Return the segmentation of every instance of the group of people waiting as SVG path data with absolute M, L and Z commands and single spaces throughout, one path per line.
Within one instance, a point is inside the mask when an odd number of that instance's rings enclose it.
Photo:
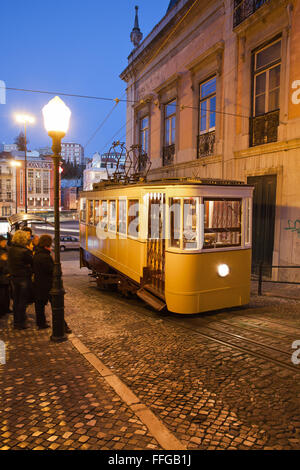
M 12 296 L 13 302 L 14 328 L 21 330 L 28 328 L 26 311 L 28 304 L 35 303 L 36 324 L 39 329 L 45 329 L 50 327 L 45 315 L 45 307 L 51 298 L 50 292 L 52 285 L 54 262 L 51 255 L 52 237 L 47 234 L 39 236 L 33 235 L 31 227 L 25 227 L 21 230 L 17 230 L 10 241 L 8 247 L 7 240 L 2 236 L 0 236 L 0 316 L 11 313 L 10 306 L 10 300 Z M 65 332 L 70 333 L 71 331 L 65 322 Z

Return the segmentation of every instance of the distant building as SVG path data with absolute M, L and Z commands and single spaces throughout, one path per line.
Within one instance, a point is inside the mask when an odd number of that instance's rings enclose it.
M 97 152 L 93 154 L 92 161 L 87 164 L 86 168 L 83 172 L 83 191 L 92 190 L 93 184 L 108 179 L 108 175 L 112 175 L 116 169 L 119 156 L 117 153 L 113 155 L 105 153 L 101 155 Z M 123 160 L 120 167 L 124 168 L 124 162 Z
M 53 154 L 52 149 L 51 147 L 47 146 L 46 147 L 42 147 L 35 150 L 39 152 L 39 154 L 44 156 L 47 155 L 51 155 Z
M 78 194 L 81 189 L 82 191 L 82 179 L 80 178 L 78 179 L 69 179 L 71 180 L 63 179 L 61 181 L 61 204 L 63 209 L 66 210 L 76 210 L 79 197 Z
M 84 151 L 83 146 L 77 143 L 64 143 L 66 142 L 62 143 L 61 155 L 62 159 L 68 162 L 78 165 L 83 165 L 84 163 Z
M 4 152 L 0 153 L 0 166 L 1 170 L 0 183 L 0 207 L 1 215 L 6 216 L 16 212 L 20 212 L 25 211 L 25 153 L 21 151 L 14 151 L 10 152 Z M 27 208 L 28 212 L 44 210 L 53 210 L 54 205 L 53 174 L 53 163 L 51 157 L 40 156 L 38 151 L 27 152 Z
M 16 151 L 18 150 L 17 144 L 3 144 L 3 151 L 7 152 Z
M 11 155 L 7 152 L 1 152 L 0 157 L 0 216 L 5 217 L 10 216 L 14 212 L 14 208 L 13 191 L 15 195 L 15 175 L 16 171 L 14 167 L 12 167 L 11 162 L 13 159 Z

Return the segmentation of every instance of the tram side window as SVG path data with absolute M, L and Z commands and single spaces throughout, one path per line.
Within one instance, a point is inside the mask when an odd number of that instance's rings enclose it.
M 95 200 L 94 203 L 94 222 L 95 226 L 97 226 L 99 222 L 100 218 L 100 213 L 99 200 Z
M 245 235 L 245 245 L 251 245 L 251 216 L 252 206 L 252 202 L 251 198 L 246 198 L 245 203 L 246 220 Z
M 129 200 L 128 203 L 128 235 L 130 235 L 134 237 L 138 237 L 139 231 L 139 200 Z
M 94 206 L 94 202 L 93 200 L 89 200 L 88 203 L 88 223 L 89 225 L 93 225 L 94 223 L 94 211 L 93 213 Z
M 204 209 L 205 213 L 204 228 L 204 244 L 203 248 L 214 248 L 238 246 L 241 246 L 241 200 L 229 200 L 212 199 L 208 200 L 204 200 Z
M 101 229 L 107 231 L 108 223 L 108 209 L 107 202 L 108 201 L 105 200 L 101 201 L 100 222 L 100 225 Z
M 85 198 L 80 200 L 80 222 L 82 223 L 86 223 L 86 200 Z
M 170 218 L 170 246 L 173 247 L 180 248 L 181 221 L 181 199 L 179 198 L 170 198 L 169 202 Z
M 116 231 L 116 201 L 114 200 L 110 201 L 109 202 L 109 230 L 112 231 Z
M 122 234 L 126 234 L 126 200 L 119 200 L 118 215 L 118 232 Z
M 189 199 L 184 199 L 183 204 L 184 215 L 183 222 L 183 249 L 197 249 L 197 202 L 195 198 L 187 198 Z

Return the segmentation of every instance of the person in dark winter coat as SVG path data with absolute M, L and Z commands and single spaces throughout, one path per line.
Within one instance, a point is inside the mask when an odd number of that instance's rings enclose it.
M 10 312 L 9 306 L 10 302 L 9 283 L 9 273 L 8 269 L 7 260 L 8 257 L 7 252 L 0 250 L 0 317 Z
M 12 243 L 8 251 L 8 269 L 11 277 L 13 288 L 13 300 L 14 322 L 14 327 L 17 329 L 23 329 L 27 328 L 26 321 L 26 306 L 28 302 L 28 297 L 30 293 L 33 260 L 31 251 L 27 247 L 28 241 L 28 237 L 26 233 L 18 229 L 15 233 L 12 239 Z
M 7 241 L 4 236 L 1 235 L 0 238 L 0 256 L 3 252 L 7 253 L 8 249 L 7 251 Z
M 36 252 L 33 258 L 34 285 L 35 299 L 36 322 L 39 329 L 49 328 L 50 325 L 47 323 L 45 315 L 45 307 L 49 300 L 51 303 L 51 298 L 50 291 L 52 287 L 53 278 L 54 262 L 51 255 L 52 236 L 44 234 L 40 236 Z M 71 333 L 71 330 L 65 321 L 65 333 Z
M 34 286 L 35 301 L 36 323 L 39 329 L 49 328 L 50 325 L 46 322 L 45 311 L 45 307 L 50 299 L 50 292 L 52 285 L 54 263 L 51 254 L 52 237 L 49 235 L 42 235 L 39 240 L 36 252 L 33 258 Z

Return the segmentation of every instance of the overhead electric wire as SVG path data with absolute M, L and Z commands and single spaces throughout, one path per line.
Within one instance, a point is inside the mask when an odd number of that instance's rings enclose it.
M 115 101 L 115 104 L 98 126 L 84 146 L 85 149 L 100 130 L 111 115 L 119 102 L 131 103 L 135 104 L 142 103 L 143 99 L 135 100 L 131 100 L 120 98 L 101 97 L 97 96 L 76 94 L 74 93 L 56 92 L 45 90 L 39 90 L 11 87 L 0 87 L 1 88 L 6 88 L 6 90 L 19 91 L 24 92 L 57 95 L 79 98 L 103 101 Z M 153 61 L 177 30 L 182 23 L 199 1 L 200 0 L 195 0 L 193 3 L 174 27 L 162 43 L 155 51 L 153 55 L 147 60 L 147 64 Z M 228 112 L 215 110 L 214 113 L 249 119 L 249 114 L 248 116 L 236 113 L 232 113 Z M 199 105 L 198 107 L 182 105 L 175 105 L 182 110 L 186 108 L 199 110 Z M 113 136 L 113 138 L 126 126 L 126 122 Z M 141 79 L 137 78 L 130 84 L 133 86 Z M 227 72 L 227 74 L 231 73 L 233 69 Z M 108 143 L 103 147 L 108 147 Z M 132 130 L 132 126 L 130 130 Z

